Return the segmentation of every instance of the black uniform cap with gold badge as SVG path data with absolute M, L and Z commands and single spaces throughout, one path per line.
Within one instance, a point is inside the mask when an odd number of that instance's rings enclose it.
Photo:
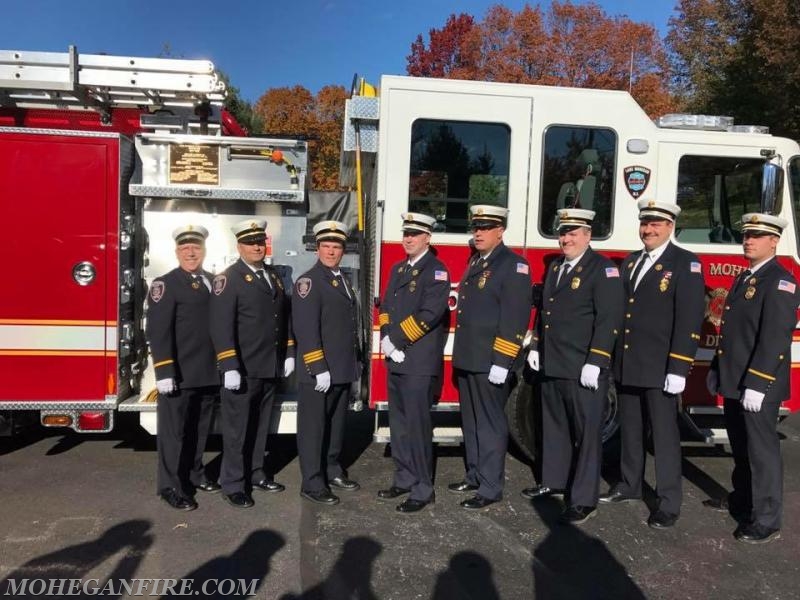
M 504 207 L 493 205 L 474 205 L 469 208 L 470 216 L 470 224 L 473 229 L 483 228 L 504 227 L 506 226 L 509 210 Z
M 666 202 L 653 200 L 641 199 L 637 204 L 639 211 L 639 220 L 667 220 L 674 223 L 682 209 L 677 204 Z
M 247 243 L 264 242 L 266 239 L 266 233 L 267 221 L 256 219 L 245 219 L 235 224 L 231 229 L 239 243 Z
M 580 227 L 591 229 L 593 220 L 595 216 L 595 212 L 587 209 L 571 208 L 559 210 L 557 214 L 558 218 L 557 231 L 564 232 Z
M 780 237 L 784 229 L 788 224 L 788 220 L 776 216 L 763 213 L 748 213 L 742 216 L 742 221 L 741 232 L 753 235 L 775 235 Z
M 403 222 L 402 228 L 403 232 L 419 232 L 431 234 L 433 227 L 436 222 L 436 218 L 420 213 L 407 212 L 402 214 Z
M 317 224 L 313 227 L 313 231 L 317 243 L 324 241 L 336 241 L 345 244 L 348 236 L 348 228 L 344 223 L 333 220 L 326 220 Z
M 205 227 L 197 225 L 188 224 L 177 228 L 172 232 L 172 236 L 178 246 L 189 243 L 200 244 L 204 244 L 206 238 L 208 237 L 209 233 Z

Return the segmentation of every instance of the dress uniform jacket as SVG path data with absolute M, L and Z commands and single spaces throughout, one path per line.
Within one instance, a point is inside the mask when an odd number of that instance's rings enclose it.
M 752 275 L 738 278 L 727 298 L 717 352 L 712 365 L 719 375 L 719 392 L 723 397 L 738 399 L 746 387 L 767 394 L 769 398 L 781 402 L 789 397 L 792 334 L 797 321 L 796 309 L 800 301 L 795 278 L 773 258 Z
M 533 346 L 540 354 L 543 374 L 549 377 L 579 380 L 583 364 L 591 364 L 606 369 L 610 368 L 612 352 L 623 314 L 623 289 L 619 271 L 614 263 L 589 248 L 571 271 L 561 277 L 561 281 L 556 285 L 562 260 L 553 261 L 545 279 L 542 304 L 538 312 Z
M 663 389 L 666 373 L 686 377 L 693 363 L 699 340 L 705 305 L 702 265 L 696 255 L 670 243 L 656 262 L 643 276 L 635 291 L 631 275 L 643 250 L 630 254 L 622 263 L 622 275 L 625 292 L 623 329 L 616 341 L 614 376 L 619 385 Z
M 220 371 L 239 370 L 247 377 L 269 379 L 282 377 L 286 356 L 294 357 L 295 350 L 290 321 L 290 302 L 280 278 L 271 266 L 263 265 L 271 284 L 271 288 L 257 277 L 247 264 L 240 259 L 214 280 L 212 285 L 213 295 L 211 305 L 211 331 Z
M 388 361 L 389 371 L 393 373 L 439 376 L 442 372 L 444 347 L 449 327 L 448 299 L 450 291 L 449 274 L 444 264 L 429 251 L 411 268 L 406 260 L 392 266 L 391 275 L 380 309 L 379 318 L 381 337 L 388 335 L 395 347 L 405 352 L 405 360 L 401 363 Z
M 296 280 L 292 301 L 292 317 L 299 355 L 303 364 L 296 369 L 299 383 L 314 383 L 316 375 L 329 371 L 332 385 L 347 383 L 357 380 L 360 375 L 358 337 L 358 309 L 356 295 L 344 276 L 337 278 L 330 269 L 319 262 Z
M 467 372 L 488 373 L 493 364 L 510 370 L 514 368 L 529 323 L 531 310 L 531 286 L 528 262 L 501 243 L 485 260 L 476 255 L 471 261 L 460 283 L 456 328 L 453 355 L 453 367 Z
M 219 376 L 217 372 L 214 351 L 209 331 L 209 306 L 210 294 L 201 277 L 196 278 L 179 267 L 156 279 L 151 286 L 148 301 L 146 332 L 153 358 L 156 380 L 174 378 L 180 388 L 194 388 L 219 385 Z M 209 283 L 213 277 L 209 272 L 203 272 Z

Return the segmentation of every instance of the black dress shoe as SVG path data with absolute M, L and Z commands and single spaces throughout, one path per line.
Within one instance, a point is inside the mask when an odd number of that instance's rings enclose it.
M 428 500 L 424 501 L 409 498 L 407 499 L 396 507 L 396 511 L 402 513 L 406 514 L 419 512 L 428 505 L 435 502 L 434 496 L 431 496 Z
M 267 492 L 272 493 L 276 493 L 281 492 L 285 490 L 285 486 L 277 482 L 270 480 L 264 479 L 257 482 L 253 482 L 252 486 L 254 490 L 256 489 Z
M 780 529 L 769 528 L 757 523 L 753 523 L 740 526 L 734 533 L 734 537 L 739 541 L 752 544 L 760 544 L 769 542 L 780 538 Z
M 477 494 L 476 495 L 460 503 L 461 507 L 468 510 L 481 510 L 499 501 L 499 499 L 490 499 Z
M 209 493 L 215 493 L 221 491 L 221 486 L 216 482 L 205 480 L 195 486 L 198 490 Z
M 651 514 L 647 521 L 648 526 L 655 529 L 666 529 L 674 526 L 678 519 L 678 515 L 666 512 L 659 509 Z
M 749 520 L 749 511 L 742 510 L 737 504 L 731 503 L 729 497 L 724 497 L 722 498 L 713 498 L 707 499 L 702 502 L 703 506 L 715 511 L 729 514 L 738 521 L 743 522 Z
M 447 486 L 449 492 L 461 494 L 467 492 L 473 492 L 479 489 L 479 485 L 470 483 L 466 481 L 459 481 L 461 482 L 452 483 Z
M 342 476 L 331 478 L 328 482 L 330 486 L 338 489 L 344 491 L 355 491 L 360 489 L 360 485 L 355 481 L 346 478 Z
M 521 492 L 522 496 L 529 499 L 533 499 L 555 495 L 563 495 L 566 491 L 562 489 L 551 488 L 543 485 L 537 485 L 532 487 L 523 489 Z
M 599 502 L 612 504 L 632 502 L 641 500 L 641 497 L 629 495 L 617 490 L 610 490 L 608 493 L 599 495 Z
M 243 492 L 236 492 L 231 494 L 223 494 L 223 498 L 231 505 L 238 508 L 248 508 L 254 505 L 252 498 Z
M 596 507 L 582 506 L 577 505 L 568 507 L 560 516 L 559 521 L 564 524 L 580 524 L 597 515 Z
M 173 488 L 165 488 L 159 493 L 160 498 L 169 505 L 176 510 L 189 511 L 195 510 L 198 506 L 195 501 L 182 495 Z
M 379 490 L 377 493 L 377 497 L 380 499 L 393 499 L 405 494 L 407 494 L 411 491 L 409 489 L 401 488 L 393 485 L 387 489 Z
M 300 491 L 300 496 L 317 504 L 329 505 L 330 506 L 340 503 L 340 499 L 329 490 L 327 488 L 317 491 Z

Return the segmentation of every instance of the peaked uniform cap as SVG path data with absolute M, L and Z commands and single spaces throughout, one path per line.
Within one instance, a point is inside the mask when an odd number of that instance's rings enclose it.
M 313 232 L 317 242 L 326 241 L 337 241 L 345 244 L 349 232 L 347 227 L 343 222 L 332 220 L 327 220 L 316 224 L 313 228 Z
M 748 213 L 742 216 L 742 224 L 741 228 L 742 232 L 761 232 L 780 236 L 785 228 L 788 224 L 787 220 L 780 217 L 763 213 Z
M 570 208 L 558 210 L 558 217 L 558 230 L 577 227 L 585 227 L 591 229 L 592 223 L 596 213 L 587 209 Z
M 263 240 L 266 238 L 266 234 L 267 220 L 250 219 L 240 221 L 230 228 L 236 237 L 238 242 L 247 242 Z
M 403 223 L 402 227 L 403 231 L 416 231 L 430 234 L 436 221 L 434 217 L 421 213 L 407 212 L 402 214 Z
M 479 227 L 484 226 L 505 226 L 509 211 L 507 208 L 494 205 L 474 205 L 469 208 L 471 225 Z
M 681 213 L 681 208 L 676 204 L 667 202 L 643 199 L 638 202 L 639 216 L 639 220 L 652 219 L 659 219 L 668 220 L 674 223 L 677 216 Z
M 196 243 L 203 244 L 210 233 L 205 227 L 199 225 L 187 224 L 172 231 L 172 236 L 177 246 L 178 245 L 189 243 Z

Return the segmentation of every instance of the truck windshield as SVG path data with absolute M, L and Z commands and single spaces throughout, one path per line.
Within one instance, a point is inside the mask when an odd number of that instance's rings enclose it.
M 789 180 L 788 183 L 791 197 L 796 235 L 799 247 L 797 252 L 800 252 L 800 157 L 794 157 L 789 162 L 788 176 Z

